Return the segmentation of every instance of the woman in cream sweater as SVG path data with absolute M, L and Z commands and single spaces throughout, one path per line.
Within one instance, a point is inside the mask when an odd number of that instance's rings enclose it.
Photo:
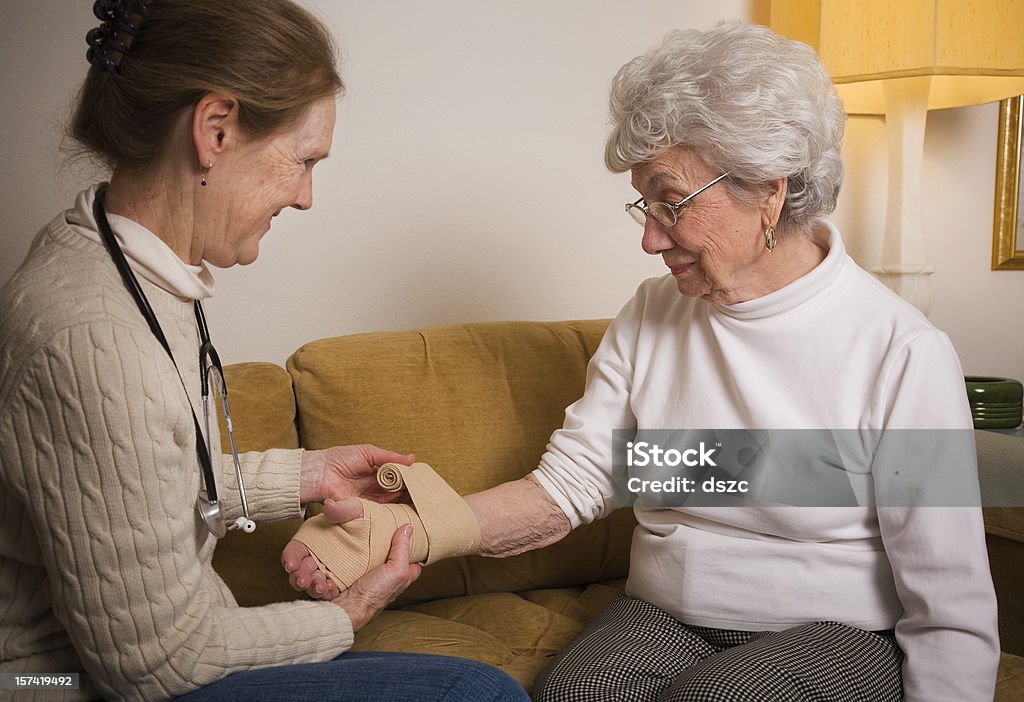
M 386 499 L 372 478 L 377 465 L 412 458 L 364 444 L 319 451 L 276 450 L 239 456 L 239 474 L 248 490 L 242 506 L 232 456 L 222 457 L 216 426 L 202 427 L 200 387 L 216 380 L 200 302 L 214 293 L 209 265 L 225 267 L 252 262 L 274 216 L 284 209 L 312 207 L 312 169 L 331 150 L 336 98 L 343 89 L 330 36 L 320 22 L 288 0 L 99 1 L 94 9 L 103 23 L 88 34 L 90 67 L 73 120 L 72 133 L 85 149 L 111 166 L 110 182 L 87 188 L 39 233 L 26 260 L 0 295 L 0 671 L 14 673 L 79 673 L 79 688 L 37 693 L 59 699 L 338 699 L 522 699 L 522 688 L 494 668 L 449 657 L 347 654 L 354 633 L 416 577 L 420 567 L 408 564 L 409 529 L 399 530 L 391 541 L 393 557 L 334 602 L 290 602 L 255 608 L 240 608 L 210 562 L 225 519 L 250 529 L 248 518 L 271 520 L 300 516 L 305 502 L 359 495 Z

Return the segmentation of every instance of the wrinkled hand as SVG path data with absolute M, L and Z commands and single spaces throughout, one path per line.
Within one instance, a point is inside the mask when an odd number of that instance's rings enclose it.
M 282 565 L 289 575 L 289 581 L 293 589 L 302 592 L 315 599 L 333 600 L 339 596 L 340 590 L 334 582 L 318 569 L 318 565 L 304 543 L 291 539 L 282 552 Z M 336 524 L 341 524 L 364 516 L 361 502 L 356 497 L 349 497 L 338 501 L 329 500 L 324 504 L 323 515 Z M 389 563 L 394 553 L 394 540 L 389 555 Z M 375 571 L 370 571 L 364 578 L 369 576 Z M 408 547 L 406 547 L 406 558 L 408 555 Z M 358 582 L 352 585 L 354 589 Z
M 348 590 L 340 591 L 335 583 L 319 570 L 316 562 L 305 545 L 297 540 L 289 541 L 282 554 L 282 563 L 289 576 L 289 581 L 293 589 L 306 592 L 311 598 L 331 601 L 343 607 L 349 615 L 354 631 L 358 631 L 420 576 L 421 565 L 408 562 L 412 525 L 404 525 L 397 530 L 393 536 L 387 561 L 364 574 Z M 356 497 L 350 497 L 337 502 L 329 500 L 324 506 L 324 515 L 334 522 L 340 524 L 363 516 L 362 504 Z
M 300 503 L 333 500 L 342 500 L 347 497 L 356 496 L 380 502 L 408 501 L 405 491 L 393 493 L 382 490 L 376 480 L 377 468 L 386 463 L 411 464 L 416 458 L 411 454 L 401 454 L 369 444 L 338 446 L 323 450 L 307 451 L 303 454 L 301 465 Z
M 409 563 L 409 555 L 410 543 L 413 527 L 408 524 L 398 528 L 393 536 L 387 562 L 372 569 L 360 578 L 349 588 L 341 593 L 332 601 L 344 609 L 350 618 L 354 632 L 360 630 L 420 576 L 421 568 L 420 564 Z

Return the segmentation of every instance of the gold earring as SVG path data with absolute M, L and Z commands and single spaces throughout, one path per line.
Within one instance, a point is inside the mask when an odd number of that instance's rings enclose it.
M 764 232 L 765 247 L 769 252 L 773 251 L 777 244 L 777 239 L 775 230 L 773 226 L 769 225 Z
M 207 185 L 206 174 L 209 169 L 212 169 L 212 162 L 210 162 L 206 170 L 201 169 L 201 187 L 205 187 Z

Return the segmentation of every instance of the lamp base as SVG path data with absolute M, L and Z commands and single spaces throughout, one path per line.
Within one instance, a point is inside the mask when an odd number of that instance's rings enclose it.
M 926 316 L 930 313 L 933 302 L 933 296 L 930 277 L 936 270 L 927 264 L 882 264 L 872 268 L 871 272 L 893 291 L 912 304 Z

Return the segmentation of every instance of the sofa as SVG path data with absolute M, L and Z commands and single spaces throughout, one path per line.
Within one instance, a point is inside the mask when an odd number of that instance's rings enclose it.
M 444 326 L 401 332 L 366 333 L 314 341 L 299 348 L 287 361 L 287 369 L 268 363 L 241 363 L 225 368 L 236 435 L 241 451 L 281 447 L 325 448 L 334 445 L 367 442 L 404 452 L 432 465 L 462 495 L 521 477 L 535 467 L 552 430 L 561 425 L 564 410 L 583 390 L 587 362 L 597 347 L 608 320 L 560 322 L 496 322 Z M 430 565 L 405 594 L 356 636 L 354 651 L 411 651 L 452 655 L 481 660 L 503 669 L 530 691 L 535 677 L 591 616 L 623 591 L 635 518 L 624 508 L 602 521 L 580 528 L 552 547 L 506 559 L 456 558 Z M 1024 458 L 1024 438 L 977 431 L 980 473 L 987 504 L 1004 505 L 986 508 L 988 548 L 999 601 L 1003 653 L 996 700 L 1024 702 L 1024 510 Z M 242 605 L 254 606 L 301 597 L 290 588 L 280 564 L 280 552 L 298 526 L 298 522 L 261 523 L 253 535 L 231 532 L 219 545 L 213 562 Z

